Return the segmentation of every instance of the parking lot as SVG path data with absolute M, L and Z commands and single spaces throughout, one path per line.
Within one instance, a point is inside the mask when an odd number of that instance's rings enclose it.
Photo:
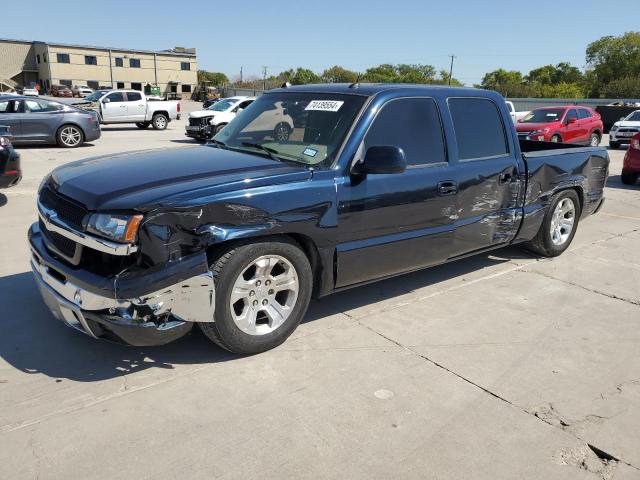
M 516 246 L 341 293 L 314 302 L 305 320 L 289 340 L 277 349 L 251 357 L 237 357 L 215 347 L 198 331 L 166 347 L 130 348 L 85 337 L 52 318 L 41 300 L 30 271 L 26 229 L 36 219 L 35 192 L 43 176 L 58 165 L 91 156 L 153 148 L 183 148 L 198 145 L 184 136 L 185 119 L 199 104 L 182 101 L 182 118 L 163 131 L 140 130 L 133 125 L 104 126 L 101 139 L 76 149 L 21 147 L 23 183 L 0 193 L 0 291 L 4 300 L 0 343 L 0 479 L 41 478 L 318 478 L 629 479 L 640 478 L 640 236 L 640 186 L 625 186 L 619 181 L 624 150 L 610 151 L 611 167 L 603 210 L 581 223 L 571 248 L 559 258 L 542 260 Z

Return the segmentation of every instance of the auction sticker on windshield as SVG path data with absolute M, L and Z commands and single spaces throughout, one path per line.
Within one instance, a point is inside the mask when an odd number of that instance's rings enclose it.
M 311 100 L 305 109 L 307 111 L 320 111 L 337 112 L 344 103 L 344 101 L 320 100 Z

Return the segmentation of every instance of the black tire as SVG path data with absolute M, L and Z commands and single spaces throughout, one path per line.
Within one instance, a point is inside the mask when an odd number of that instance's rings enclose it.
M 84 134 L 81 128 L 75 125 L 66 124 L 60 127 L 56 134 L 56 141 L 59 146 L 65 148 L 76 148 L 81 145 L 84 141 Z
M 307 311 L 313 287 L 313 274 L 308 258 L 300 247 L 294 242 L 288 239 L 279 237 L 270 237 L 253 242 L 236 244 L 223 252 L 210 268 L 213 273 L 216 291 L 214 322 L 198 324 L 207 337 L 221 347 L 233 353 L 251 355 L 269 350 L 283 343 L 295 330 Z M 237 326 L 232 315 L 231 294 L 236 281 L 242 273 L 254 261 L 264 255 L 276 255 L 285 259 L 293 265 L 298 279 L 298 294 L 291 312 L 282 325 L 270 332 L 258 335 L 246 333 Z
M 593 147 L 599 146 L 601 138 L 599 134 L 596 132 L 592 132 L 590 136 L 589 145 Z
M 560 135 L 556 134 L 551 137 L 550 141 L 554 143 L 562 143 L 562 139 Z
M 620 143 L 618 142 L 611 142 L 610 140 L 609 145 L 610 149 L 616 150 L 617 149 L 620 147 Z
M 630 185 L 634 185 L 636 182 L 638 178 L 638 174 L 630 172 L 625 172 L 623 171 L 621 175 L 621 180 L 623 184 Z
M 292 130 L 288 123 L 284 122 L 280 122 L 274 129 L 273 134 L 272 134 L 275 141 L 279 143 L 284 143 L 288 141 Z
M 154 129 L 157 130 L 164 130 L 167 128 L 169 121 L 166 115 L 162 114 L 155 114 L 152 119 L 151 123 Z
M 547 210 L 541 226 L 535 237 L 530 241 L 524 244 L 527 249 L 545 257 L 554 257 L 560 255 L 568 248 L 572 241 L 577 230 L 581 213 L 581 208 L 579 199 L 575 190 L 566 190 L 556 193 L 552 198 Z M 551 231 L 551 225 L 556 208 L 560 202 L 565 199 L 570 199 L 573 203 L 574 208 L 573 225 L 572 229 L 567 239 L 560 245 L 555 244 L 552 240 Z
M 146 122 L 146 121 L 144 122 L 140 122 L 136 123 L 136 126 L 141 129 L 147 129 L 151 124 L 151 122 Z
M 220 132 L 227 124 L 225 123 L 226 124 L 221 124 L 217 125 L 214 129 L 214 136 Z

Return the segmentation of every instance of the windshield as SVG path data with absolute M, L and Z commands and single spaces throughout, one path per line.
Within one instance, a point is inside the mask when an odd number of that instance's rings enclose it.
M 214 137 L 214 141 L 223 143 L 228 147 L 272 156 L 283 161 L 289 161 L 324 168 L 330 167 L 347 133 L 366 100 L 365 96 L 318 93 L 277 92 L 265 94 L 255 101 Z
M 207 108 L 208 110 L 217 111 L 224 111 L 232 107 L 238 103 L 239 103 L 239 100 L 232 100 L 226 99 L 215 103 Z
M 533 110 L 522 119 L 521 123 L 549 123 L 559 121 L 562 117 L 565 110 L 561 108 L 557 109 L 545 109 Z
M 87 96 L 86 96 L 84 100 L 91 101 L 96 101 L 100 99 L 105 93 L 109 92 L 109 90 L 97 90 L 91 94 Z
M 627 121 L 640 121 L 640 110 L 638 111 L 633 112 L 624 120 Z

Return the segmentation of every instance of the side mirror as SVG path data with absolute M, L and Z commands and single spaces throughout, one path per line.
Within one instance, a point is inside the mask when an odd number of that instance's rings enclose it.
M 624 117 L 620 117 L 619 121 L 620 119 L 620 121 L 624 121 L 626 117 L 622 116 Z
M 353 172 L 359 174 L 393 174 L 405 172 L 407 164 L 405 154 L 401 148 L 394 146 L 372 146 L 367 150 L 363 161 L 354 165 Z
M 102 100 L 102 102 L 103 104 L 110 103 L 110 99 L 106 98 Z
M 240 114 L 243 110 L 242 108 L 238 108 L 237 110 L 236 108 L 236 114 Z
M 571 117 L 567 119 L 567 124 L 573 124 L 577 122 L 577 118 L 573 117 Z

